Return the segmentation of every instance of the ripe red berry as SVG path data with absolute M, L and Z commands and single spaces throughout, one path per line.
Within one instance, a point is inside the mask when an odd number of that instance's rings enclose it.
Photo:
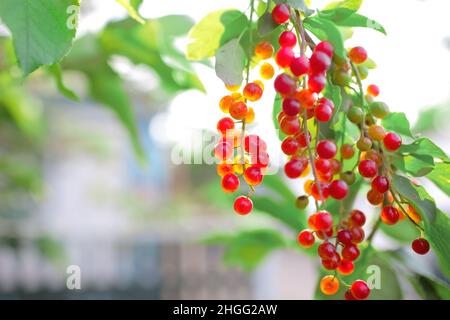
M 261 152 L 250 154 L 251 158 L 250 164 L 263 168 L 268 166 L 269 162 L 269 157 L 268 153 L 264 151 L 259 151 Z
M 334 198 L 335 199 L 340 200 L 346 197 L 348 193 L 348 187 L 347 183 L 342 180 L 334 180 L 329 186 L 329 190 L 330 196 Z
M 297 238 L 298 242 L 302 247 L 307 248 L 311 247 L 314 243 L 315 242 L 315 238 L 311 231 L 305 230 L 304 230 L 299 233 Z
M 327 159 L 319 158 L 318 158 L 314 160 L 314 165 L 316 169 L 319 173 L 324 175 L 330 172 L 331 170 L 331 161 Z
M 309 144 L 311 141 L 311 136 L 309 132 L 305 135 L 304 131 L 296 136 L 295 137 L 299 143 L 302 148 L 306 147 L 308 142 Z
M 263 175 L 261 171 L 261 168 L 257 166 L 251 166 L 247 168 L 246 168 L 244 172 L 244 178 L 248 185 L 255 186 L 261 183 L 263 179 Z
M 349 275 L 353 273 L 354 269 L 354 265 L 352 261 L 344 260 L 342 260 L 340 264 L 337 269 L 338 269 L 339 272 L 344 275 Z
M 235 212 L 241 215 L 246 215 L 250 213 L 252 211 L 253 207 L 253 203 L 251 199 L 247 197 L 243 196 L 240 196 L 236 198 L 234 204 L 234 208 Z
M 312 74 L 314 74 L 323 73 L 327 71 L 331 64 L 331 59 L 326 53 L 319 51 L 314 51 L 310 59 L 310 70 Z
M 283 111 L 286 115 L 291 116 L 296 116 L 300 111 L 300 103 L 297 99 L 291 98 L 285 98 L 282 105 Z
M 333 236 L 333 230 L 331 227 L 330 229 L 324 232 L 324 231 L 317 230 L 316 233 L 317 238 L 324 240 L 329 238 Z
M 252 154 L 256 154 L 261 152 L 265 152 L 267 150 L 267 146 L 264 140 L 263 140 L 257 135 L 252 134 L 247 136 L 246 136 L 244 140 L 244 148 L 246 152 Z
M 236 191 L 239 187 L 239 181 L 238 177 L 235 174 L 231 173 L 227 173 L 222 179 L 222 187 L 225 192 L 231 193 Z
M 373 179 L 371 184 L 372 188 L 379 192 L 380 193 L 384 193 L 388 191 L 389 189 L 389 180 L 384 176 L 378 176 Z
M 323 140 L 319 142 L 317 146 L 317 152 L 318 156 L 324 159 L 329 159 L 333 158 L 336 154 L 337 153 L 337 149 L 336 145 L 333 141 L 327 140 Z
M 299 118 L 296 116 L 287 116 L 287 115 L 281 120 L 280 124 L 280 128 L 282 132 L 288 135 L 292 135 L 297 134 L 300 130 L 300 125 Z
M 277 76 L 274 82 L 274 85 L 275 89 L 280 95 L 284 96 L 288 96 L 293 95 L 296 89 L 296 82 L 292 77 L 285 73 L 284 73 Z
M 383 208 L 381 212 L 381 220 L 385 223 L 389 225 L 392 225 L 398 222 L 400 216 L 399 212 L 395 207 L 388 205 Z
M 315 118 L 320 122 L 327 122 L 331 119 L 333 112 L 333 110 L 329 105 L 325 104 L 320 104 L 315 107 L 314 112 Z
M 328 185 L 322 182 L 319 182 L 319 184 L 313 183 L 311 186 L 311 194 L 316 200 L 320 200 L 322 201 L 326 200 L 329 196 L 329 192 Z M 318 185 L 320 186 L 320 190 L 322 194 L 322 197 L 320 194 L 319 190 Z
M 293 51 L 292 48 L 288 47 L 281 47 L 276 54 L 276 55 L 275 59 L 277 64 L 282 68 L 288 68 L 293 60 L 295 56 Z
M 344 294 L 345 301 L 346 300 L 356 300 L 352 294 L 350 290 L 347 290 Z
M 354 211 L 353 209 L 350 215 L 350 219 L 353 225 L 362 226 L 365 224 L 366 220 L 365 214 L 361 211 L 356 209 Z
M 321 211 L 317 213 L 316 212 L 315 225 L 318 230 L 325 231 L 329 230 L 332 226 L 333 225 L 333 221 L 332 217 L 330 213 L 326 211 Z
M 370 160 L 366 159 L 368 160 L 363 160 L 359 163 L 358 168 L 359 172 L 363 177 L 370 178 L 374 177 L 377 173 L 377 165 L 374 160 Z
M 298 99 L 299 100 L 301 105 L 304 109 L 308 109 L 313 107 L 316 102 L 317 99 L 316 94 L 311 91 L 307 89 L 303 89 L 305 90 L 298 91 L 295 95 L 296 99 Z
M 233 155 L 233 146 L 232 144 L 225 141 L 222 141 L 217 144 L 214 149 L 214 154 L 216 158 L 222 161 L 231 158 Z
M 351 159 L 353 156 L 355 152 L 353 146 L 350 144 L 343 144 L 341 147 L 341 154 L 343 159 Z
M 426 239 L 422 238 L 416 238 L 412 243 L 412 248 L 417 254 L 424 255 L 430 250 L 430 246 L 428 241 Z
M 290 67 L 291 71 L 294 75 L 298 77 L 303 75 L 307 73 L 310 67 L 310 63 L 308 58 L 304 55 L 303 56 L 297 57 L 292 60 Z
M 325 88 L 326 82 L 326 76 L 323 74 L 310 74 L 308 78 L 308 87 L 310 91 L 315 93 L 319 93 Z
M 260 99 L 263 93 L 263 90 L 261 86 L 254 82 L 247 83 L 243 90 L 243 94 L 245 98 L 251 101 L 256 101 Z
M 226 135 L 228 130 L 233 130 L 235 127 L 234 120 L 228 117 L 223 117 L 225 118 L 220 119 L 217 124 L 217 129 L 222 135 Z
M 369 203 L 375 206 L 377 206 L 381 204 L 383 202 L 384 196 L 383 194 L 374 189 L 370 189 L 367 193 L 367 199 Z
M 358 226 L 355 226 L 350 229 L 350 230 L 352 237 L 352 242 L 358 244 L 356 243 L 360 243 L 364 240 L 365 236 L 365 233 L 363 229 L 362 228 Z
M 288 137 L 284 139 L 281 145 L 281 148 L 284 154 L 288 155 L 292 155 L 296 153 L 300 147 L 298 140 L 292 137 Z
M 340 230 L 339 232 L 338 230 L 337 237 L 338 241 L 344 245 L 347 245 L 352 243 L 352 235 L 350 231 L 348 230 Z
M 357 259 L 359 257 L 360 253 L 359 249 L 358 248 L 355 244 L 347 244 L 342 250 L 342 257 L 346 260 L 353 261 Z
M 289 5 L 282 3 L 281 4 L 277 4 L 274 8 L 272 12 L 272 17 L 273 21 L 277 24 L 282 24 L 288 21 L 288 20 L 290 16 L 290 9 Z
M 351 61 L 357 64 L 363 63 L 367 58 L 367 55 L 368 57 L 366 50 L 362 47 L 358 46 L 353 48 L 349 51 L 349 56 Z
M 380 91 L 378 86 L 373 84 L 372 84 L 367 87 L 367 92 L 370 96 L 375 97 L 377 97 L 378 96 Z
M 317 44 L 314 50 L 317 51 L 323 52 L 329 56 L 330 58 L 334 55 L 333 54 L 334 49 L 330 42 L 325 41 L 322 41 Z
M 281 47 L 294 47 L 297 43 L 297 39 L 295 33 L 294 33 L 290 31 L 283 31 L 279 37 L 279 43 Z
M 370 289 L 367 284 L 367 283 L 361 280 L 357 280 L 351 285 L 350 290 L 352 295 L 355 299 L 359 300 L 363 300 L 369 297 L 370 293 Z
M 293 158 L 286 163 L 284 169 L 286 176 L 292 179 L 300 177 L 300 176 L 304 171 L 305 170 L 308 163 L 307 159 L 305 158 Z
M 400 136 L 395 133 L 390 132 L 386 134 L 383 141 L 384 143 L 385 148 L 390 151 L 395 151 L 401 146 L 402 142 L 402 140 Z
M 336 270 L 340 264 L 341 260 L 340 255 L 336 252 L 335 251 L 333 255 L 331 258 L 324 259 L 322 260 L 322 264 L 326 270 Z
M 332 243 L 328 242 L 324 242 L 318 246 L 318 252 L 319 256 L 323 259 L 329 259 L 333 258 L 336 252 L 336 248 Z

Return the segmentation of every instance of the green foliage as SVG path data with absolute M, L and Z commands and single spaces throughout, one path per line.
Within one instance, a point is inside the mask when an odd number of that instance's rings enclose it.
M 79 0 L 2 0 L 0 3 L 0 17 L 10 30 L 13 36 L 14 46 L 19 63 L 25 75 L 29 74 L 38 68 L 43 65 L 51 65 L 60 61 L 67 53 L 70 49 L 76 32 L 75 25 L 70 26 L 70 16 L 73 15 L 73 19 L 77 19 L 78 13 L 76 9 L 79 4 Z M 75 8 L 74 12 L 67 10 L 70 8 Z
M 219 10 L 209 14 L 193 27 L 189 33 L 189 43 L 187 47 L 187 57 L 191 60 L 201 60 L 214 56 L 218 48 L 230 41 L 231 39 L 239 37 L 245 29 L 248 23 L 247 17 L 241 12 L 237 10 Z
M 356 11 L 360 8 L 363 2 L 363 0 L 344 0 L 342 1 L 334 1 L 326 5 L 324 9 L 347 8 L 348 9 L 350 9 Z
M 328 41 L 333 45 L 335 54 L 343 59 L 346 55 L 343 39 L 341 33 L 335 24 L 327 19 L 323 19 L 316 15 L 305 18 L 303 22 L 305 29 L 309 30 L 313 34 L 320 40 L 324 41 L 324 40 Z
M 204 240 L 205 243 L 212 245 L 225 245 L 224 262 L 231 266 L 238 266 L 247 271 L 251 271 L 256 267 L 272 252 L 276 249 L 289 247 L 289 241 L 278 231 L 267 229 L 254 230 L 242 231 L 238 233 L 232 234 L 215 235 Z
M 450 196 L 450 164 L 445 162 L 440 162 L 442 163 L 437 163 L 434 168 L 430 173 L 428 173 L 426 177 L 430 180 L 438 187 L 448 196 Z
M 336 8 L 334 9 L 321 11 L 318 15 L 322 18 L 332 21 L 337 25 L 343 27 L 359 27 L 370 28 L 380 32 L 386 35 L 386 32 L 383 26 L 377 22 L 365 16 L 358 14 L 354 10 L 346 8 Z
M 77 94 L 72 90 L 65 85 L 63 80 L 63 76 L 61 68 L 59 64 L 55 64 L 48 67 L 48 72 L 54 77 L 56 85 L 60 93 L 67 98 L 72 100 L 74 101 L 78 101 L 80 100 Z
M 123 6 L 128 12 L 131 18 L 142 24 L 146 23 L 145 22 L 145 20 L 139 15 L 138 10 L 137 10 L 139 6 L 141 1 L 118 0 L 117 0 L 116 0 L 119 4 Z
M 232 39 L 227 43 L 217 50 L 216 55 L 216 59 L 215 68 L 216 74 L 225 84 L 230 85 L 240 85 L 243 80 L 243 73 L 246 61 L 246 56 L 243 49 L 239 43 L 238 39 Z
M 382 124 L 384 128 L 388 131 L 391 131 L 400 134 L 400 135 L 412 138 L 414 137 L 410 129 L 410 124 L 406 116 L 403 112 L 391 112 L 382 120 Z

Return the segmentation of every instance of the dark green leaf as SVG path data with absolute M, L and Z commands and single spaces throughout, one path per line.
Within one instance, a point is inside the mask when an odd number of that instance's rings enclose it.
M 428 174 L 433 170 L 435 166 L 433 157 L 426 155 L 414 154 L 412 155 L 406 155 L 402 157 L 394 158 L 393 161 L 394 165 L 400 170 L 405 173 L 407 173 L 415 177 L 420 177 L 424 176 Z
M 221 10 L 213 12 L 204 17 L 200 22 L 193 27 L 189 33 L 189 43 L 187 49 L 187 57 L 191 60 L 202 60 L 209 57 L 213 57 L 216 53 L 216 50 L 226 43 L 242 34 L 248 25 L 248 19 L 242 12 L 232 9 L 234 10 Z
M 67 53 L 70 49 L 76 33 L 76 22 L 78 18 L 79 6 L 79 0 L 2 0 L 0 3 L 0 17 L 12 33 L 16 54 L 21 68 L 26 76 L 38 68 L 43 65 L 51 65 L 60 61 Z
M 264 37 L 270 34 L 280 27 L 279 25 L 275 24 L 270 13 L 266 12 L 259 18 L 257 22 L 257 26 L 258 34 L 262 37 Z
M 443 161 L 449 162 L 450 160 L 446 153 L 435 144 L 429 139 L 425 137 L 421 137 L 412 143 L 407 145 L 402 145 L 399 150 L 403 153 L 409 154 L 422 155 L 430 156 L 434 158 L 440 159 Z
M 413 134 L 411 132 L 410 128 L 410 124 L 406 116 L 403 112 L 391 112 L 382 120 L 382 124 L 385 128 L 386 130 L 394 132 L 399 134 L 405 136 L 413 138 Z
M 426 177 L 430 180 L 438 187 L 447 195 L 450 196 L 450 164 L 448 163 L 436 163 L 434 170 L 430 172 Z
M 215 68 L 216 74 L 225 84 L 230 85 L 240 85 L 243 80 L 243 73 L 245 66 L 246 56 L 242 48 L 239 43 L 238 39 L 233 39 L 227 43 L 216 51 L 216 59 Z

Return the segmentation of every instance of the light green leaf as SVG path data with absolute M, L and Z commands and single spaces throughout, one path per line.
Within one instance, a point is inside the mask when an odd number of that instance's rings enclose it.
M 59 64 L 55 64 L 49 67 L 48 68 L 48 72 L 52 74 L 55 80 L 56 85 L 60 93 L 65 96 L 65 97 L 74 101 L 78 101 L 80 100 L 78 96 L 74 91 L 70 89 L 64 84 L 63 77 L 60 65 Z
M 386 32 L 384 28 L 381 24 L 376 21 L 362 15 L 355 13 L 345 19 L 341 20 L 335 21 L 336 24 L 340 26 L 351 27 L 361 27 L 373 29 L 386 35 Z
M 411 132 L 410 128 L 410 124 L 407 118 L 406 117 L 405 113 L 401 112 L 391 112 L 382 120 L 382 124 L 386 130 L 394 132 L 399 134 L 405 136 L 413 138 L 413 134 Z
M 422 155 L 430 156 L 434 158 L 440 159 L 446 162 L 450 162 L 450 160 L 446 153 L 435 144 L 428 138 L 422 137 L 407 145 L 402 145 L 399 150 L 403 153 L 409 154 Z
M 189 33 L 189 43 L 187 47 L 187 58 L 191 60 L 201 60 L 215 55 L 217 49 L 232 39 L 237 37 L 244 32 L 248 25 L 248 19 L 240 10 L 229 9 L 227 10 L 221 10 L 210 13 L 191 29 Z
M 216 74 L 225 84 L 230 85 L 240 85 L 243 80 L 243 73 L 245 65 L 246 57 L 244 51 L 240 45 L 238 39 L 233 39 L 217 50 L 216 59 L 215 68 Z
M 358 11 L 361 6 L 363 2 L 363 0 L 345 0 L 341 1 L 335 1 L 330 3 L 326 5 L 324 9 L 344 8 L 350 9 L 354 11 Z
M 78 18 L 79 6 L 79 0 L 2 0 L 0 3 L 0 17 L 12 33 L 15 51 L 21 68 L 26 76 L 38 68 L 43 65 L 51 65 L 60 61 L 67 53 L 70 49 L 76 33 L 76 22 Z
M 421 177 L 426 175 L 430 173 L 435 167 L 434 163 L 434 159 L 430 156 L 426 155 L 414 154 L 412 155 L 407 155 L 398 158 L 394 158 L 394 164 L 398 169 L 415 177 Z
M 320 41 L 327 40 L 333 45 L 335 54 L 342 58 L 346 57 L 346 52 L 344 46 L 343 39 L 341 33 L 337 27 L 334 23 L 326 19 L 322 19 L 317 16 L 312 16 L 304 19 L 304 27 L 316 36 Z
M 140 15 L 138 12 L 138 7 L 140 4 L 139 2 L 127 0 L 116 0 L 119 4 L 123 6 L 128 12 L 131 18 L 142 24 L 146 23 L 145 22 L 145 21 Z
M 434 170 L 429 173 L 428 173 L 426 177 L 430 180 L 446 194 L 450 197 L 450 164 L 445 162 L 443 163 L 436 163 Z

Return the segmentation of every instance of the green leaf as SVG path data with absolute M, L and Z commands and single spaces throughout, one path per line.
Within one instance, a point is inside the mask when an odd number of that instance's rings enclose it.
M 402 157 L 394 158 L 394 164 L 398 169 L 415 177 L 420 177 L 424 176 L 428 174 L 433 170 L 435 166 L 433 157 L 426 155 L 415 154 L 411 155 L 406 155 Z
M 80 100 L 78 96 L 74 91 L 70 89 L 64 84 L 63 77 L 60 65 L 59 64 L 55 64 L 49 67 L 48 68 L 48 72 L 52 74 L 55 80 L 56 85 L 60 93 L 66 97 L 67 98 L 74 101 L 78 101 Z
M 227 265 L 240 267 L 247 271 L 251 271 L 256 267 L 275 249 L 284 248 L 289 246 L 289 241 L 283 237 L 281 233 L 278 231 L 267 229 L 254 230 L 242 231 L 236 234 L 224 235 L 213 235 L 210 239 L 206 239 L 206 243 L 214 244 L 217 245 L 222 244 L 225 246 L 224 261 Z
M 35 240 L 35 244 L 37 248 L 43 256 L 52 262 L 57 263 L 63 263 L 66 258 L 64 247 L 61 243 L 48 236 L 42 236 Z
M 217 50 L 216 54 L 216 59 L 215 68 L 216 74 L 225 84 L 230 85 L 240 85 L 243 80 L 243 73 L 245 65 L 246 57 L 244 51 L 240 45 L 238 39 L 233 39 Z
M 383 26 L 374 20 L 362 15 L 355 13 L 355 11 L 347 8 L 334 8 L 336 9 L 327 10 L 319 12 L 320 17 L 334 22 L 336 25 L 344 27 L 359 27 L 370 28 L 380 32 L 386 35 L 386 32 Z
M 402 243 L 408 244 L 408 247 L 412 241 L 417 237 L 417 228 L 408 220 L 403 220 L 393 225 L 389 225 L 382 223 L 380 224 L 380 228 L 385 234 L 394 239 Z
M 344 46 L 343 39 L 341 33 L 336 25 L 332 22 L 326 19 L 323 19 L 317 16 L 312 16 L 304 19 L 304 27 L 316 36 L 321 41 L 327 40 L 333 45 L 335 54 L 342 58 L 346 57 L 346 52 Z
M 123 6 L 128 12 L 131 18 L 142 24 L 146 23 L 145 22 L 145 21 L 140 15 L 138 12 L 138 5 L 140 5 L 139 1 L 121 0 L 116 0 L 119 4 Z
M 413 132 L 420 133 L 420 132 L 429 131 L 435 130 L 440 124 L 440 123 L 444 124 L 446 120 L 450 118 L 450 102 L 448 101 L 440 105 L 438 105 L 421 111 L 418 116 L 417 121 L 413 127 Z
M 270 34 L 276 30 L 276 29 L 281 27 L 275 23 L 272 18 L 271 14 L 268 12 L 266 12 L 258 19 L 257 24 L 257 29 L 259 36 L 264 37 Z
M 189 43 L 187 47 L 187 57 L 191 60 L 201 60 L 215 55 L 217 49 L 234 38 L 236 38 L 244 32 L 248 24 L 248 19 L 242 12 L 233 9 L 231 10 L 221 10 L 210 13 L 191 29 L 189 33 Z
M 446 153 L 435 144 L 428 138 L 422 137 L 407 145 L 402 145 L 399 150 L 403 153 L 409 154 L 420 155 L 430 156 L 441 160 L 446 162 L 450 162 L 450 160 Z
M 21 68 L 26 76 L 38 68 L 43 65 L 51 65 L 59 62 L 67 53 L 70 49 L 76 33 L 76 24 L 70 24 L 77 21 L 79 8 L 79 0 L 2 0 L 0 3 L 0 17 L 12 33 L 15 51 Z
M 406 117 L 405 113 L 401 112 L 391 112 L 382 120 L 382 124 L 386 130 L 394 132 L 399 134 L 405 136 L 413 138 L 414 137 L 410 129 L 410 124 L 407 118 Z
M 369 69 L 373 69 L 377 68 L 377 66 L 375 62 L 376 61 L 374 61 L 369 57 L 368 57 L 365 62 L 361 64 L 363 66 Z
M 428 172 L 427 178 L 431 181 L 438 187 L 447 195 L 450 196 L 450 164 L 448 163 L 436 163 L 434 170 L 429 173 Z
M 363 0 L 345 0 L 341 1 L 335 1 L 330 3 L 326 5 L 324 9 L 344 8 L 350 9 L 354 11 L 358 11 L 360 8 L 363 2 Z
M 438 261 L 441 267 L 441 271 L 450 279 L 450 246 L 447 245 L 450 241 L 450 219 L 446 214 L 437 208 L 433 198 L 428 194 L 422 186 L 415 185 L 408 179 L 404 177 L 395 175 L 392 180 L 393 185 L 395 190 L 403 196 L 415 209 L 420 215 L 422 217 L 425 228 L 425 236 L 429 241 L 433 250 L 438 257 Z

